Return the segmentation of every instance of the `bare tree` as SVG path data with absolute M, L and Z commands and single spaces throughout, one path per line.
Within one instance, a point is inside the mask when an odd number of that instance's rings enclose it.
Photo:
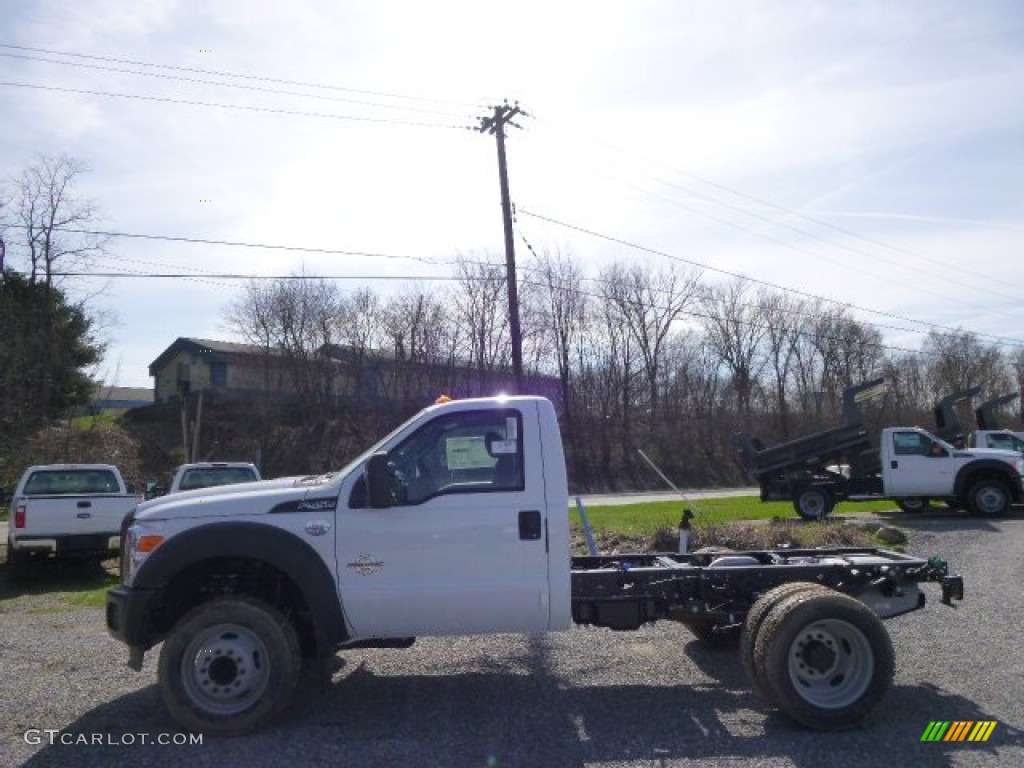
M 24 258 L 31 283 L 41 279 L 48 288 L 53 284 L 56 269 L 86 266 L 95 257 L 104 252 L 108 238 L 93 229 L 100 218 L 96 204 L 76 194 L 76 184 L 87 169 L 83 162 L 66 155 L 39 157 L 14 180 L 14 219 L 21 236 L 13 241 Z
M 466 331 L 467 351 L 470 362 L 477 371 L 477 391 L 484 392 L 493 379 L 493 373 L 496 369 L 508 367 L 511 357 L 508 316 L 507 294 L 505 286 L 505 266 L 492 257 L 485 260 L 473 260 L 460 254 L 456 262 L 459 289 L 454 298 L 455 317 Z
M 773 375 L 774 406 L 779 418 L 779 427 L 781 435 L 784 439 L 789 436 L 789 397 L 788 386 L 799 341 L 801 322 L 800 314 L 802 306 L 801 302 L 780 292 L 772 292 L 762 289 L 758 294 L 758 303 L 763 313 L 765 325 L 765 342 L 767 359 Z
M 573 352 L 578 346 L 586 331 L 587 302 L 582 287 L 582 274 L 579 265 L 568 256 L 564 256 L 559 252 L 535 254 L 531 280 L 527 283 L 534 289 L 529 294 L 536 299 L 536 316 L 543 325 L 537 335 L 539 346 L 553 356 L 559 379 L 563 407 L 567 416 L 569 434 L 573 433 L 573 407 L 570 384 Z
M 741 417 L 750 415 L 752 394 L 767 360 L 762 347 L 762 342 L 768 332 L 768 317 L 759 304 L 749 299 L 750 283 L 741 277 L 723 286 L 709 286 L 703 294 L 703 304 L 706 310 L 705 325 L 708 342 L 731 372 L 733 387 L 736 394 L 738 411 Z
M 927 336 L 922 346 L 922 353 L 933 400 L 937 400 L 948 394 L 975 386 L 981 387 L 983 397 L 999 396 L 1015 389 L 1015 384 L 1009 363 L 997 345 L 984 345 L 975 333 L 964 331 L 941 332 L 933 330 Z
M 651 413 L 658 414 L 658 382 L 665 343 L 675 322 L 698 297 L 700 273 L 677 273 L 674 266 L 656 272 L 645 266 L 635 265 L 628 268 L 618 265 L 613 265 L 601 273 L 602 294 L 613 306 L 623 320 L 630 336 L 635 342 L 640 354 L 647 384 Z

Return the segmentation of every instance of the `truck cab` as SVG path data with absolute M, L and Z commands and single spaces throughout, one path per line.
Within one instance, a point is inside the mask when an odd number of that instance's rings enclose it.
M 969 434 L 968 439 L 968 448 L 982 448 L 1006 450 L 1013 451 L 1024 456 L 1024 432 L 1015 432 L 1008 430 L 978 430 Z

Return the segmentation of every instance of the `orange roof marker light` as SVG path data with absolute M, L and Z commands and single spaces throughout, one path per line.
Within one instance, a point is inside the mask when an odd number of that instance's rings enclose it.
M 435 400 L 435 404 L 441 404 L 450 402 L 454 399 L 444 394 L 442 394 Z

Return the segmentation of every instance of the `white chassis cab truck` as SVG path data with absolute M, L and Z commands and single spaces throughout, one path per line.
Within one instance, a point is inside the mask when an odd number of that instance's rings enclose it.
M 106 619 L 109 632 L 129 647 L 129 665 L 139 671 L 145 651 L 162 642 L 158 670 L 162 698 L 172 716 L 187 729 L 231 736 L 260 728 L 282 713 L 307 673 L 320 680 L 335 653 L 357 647 L 407 648 L 417 637 L 566 630 L 575 623 L 628 631 L 657 620 L 679 621 L 705 642 L 736 645 L 754 686 L 768 702 L 813 729 L 841 729 L 862 722 L 885 696 L 894 674 L 893 648 L 881 621 L 924 607 L 923 582 L 939 582 L 944 603 L 963 598 L 962 579 L 948 574 L 945 562 L 871 548 L 571 557 L 566 468 L 555 407 L 545 398 L 523 396 L 449 401 L 423 410 L 341 470 L 317 477 L 282 479 L 175 494 L 143 503 L 125 521 L 121 584 L 108 592 Z

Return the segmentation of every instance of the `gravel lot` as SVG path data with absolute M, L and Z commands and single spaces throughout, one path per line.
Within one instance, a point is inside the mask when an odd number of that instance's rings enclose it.
M 873 720 L 864 728 L 839 734 L 809 733 L 763 707 L 749 689 L 735 654 L 707 651 L 683 628 L 667 621 L 627 634 L 582 628 L 552 636 L 425 639 L 406 651 L 354 651 L 344 655 L 328 692 L 301 702 L 277 727 L 250 737 L 182 746 L 140 743 L 182 736 L 162 708 L 155 684 L 155 653 L 149 653 L 141 675 L 127 670 L 125 649 L 106 635 L 101 609 L 74 608 L 50 595 L 24 595 L 0 601 L 0 766 L 81 766 L 127 764 L 134 766 L 281 766 L 699 766 L 1024 766 L 1024 657 L 1018 640 L 1024 612 L 1024 516 L 990 523 L 950 514 L 899 520 L 910 535 L 909 551 L 920 555 L 942 554 L 965 578 L 967 598 L 955 611 L 938 603 L 938 588 L 929 588 L 927 609 L 887 622 L 898 655 L 895 688 Z M 920 737 L 931 720 L 997 720 L 998 724 L 988 743 L 920 743 Z

